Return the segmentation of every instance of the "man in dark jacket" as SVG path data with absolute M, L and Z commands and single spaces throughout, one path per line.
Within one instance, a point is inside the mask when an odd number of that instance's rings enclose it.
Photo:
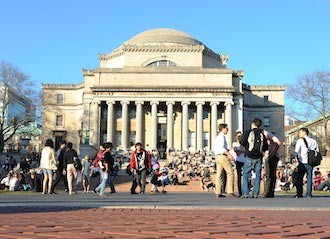
M 245 151 L 246 161 L 244 164 L 243 173 L 242 198 L 246 198 L 249 197 L 249 190 L 248 181 L 251 176 L 252 169 L 255 172 L 256 176 L 253 187 L 253 193 L 252 197 L 255 198 L 259 197 L 261 177 L 262 165 L 263 156 L 266 150 L 268 150 L 268 145 L 267 140 L 261 128 L 262 122 L 259 118 L 255 118 L 252 123 L 251 127 L 252 129 L 244 133 L 242 141 L 242 145 L 247 150 Z
M 136 149 L 133 153 L 131 157 L 130 162 L 131 171 L 133 174 L 133 181 L 131 190 L 131 194 L 136 194 L 135 190 L 138 184 L 140 188 L 140 194 L 144 194 L 145 192 L 146 182 L 147 172 L 150 171 L 151 167 L 151 161 L 150 156 L 148 152 L 142 148 L 142 143 L 136 143 L 135 147 Z
M 52 188 L 51 193 L 56 194 L 55 189 L 60 180 L 63 179 L 65 192 L 68 192 L 68 188 L 67 177 L 66 175 L 63 175 L 64 163 L 64 156 L 66 149 L 66 142 L 61 140 L 60 147 L 57 151 L 57 158 L 58 164 L 56 174 L 56 178 Z

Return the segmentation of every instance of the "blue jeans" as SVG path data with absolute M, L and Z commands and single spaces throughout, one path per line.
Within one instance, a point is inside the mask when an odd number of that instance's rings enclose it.
M 256 175 L 253 186 L 253 196 L 257 197 L 259 195 L 260 189 L 261 176 L 262 166 L 262 158 L 257 159 L 253 159 L 248 157 L 246 157 L 246 162 L 244 163 L 243 172 L 243 176 L 242 195 L 244 196 L 248 196 L 249 194 L 249 188 L 248 184 L 249 178 L 251 177 L 251 173 L 252 169 L 255 173 Z
M 105 190 L 108 179 L 107 177 L 107 173 L 101 170 L 100 171 L 100 183 L 95 189 L 95 191 L 99 192 L 100 195 L 104 195 L 103 194 Z
M 298 166 L 298 182 L 296 186 L 297 190 L 297 196 L 302 196 L 303 192 L 303 179 L 306 172 L 307 174 L 307 191 L 306 196 L 312 196 L 312 174 L 313 168 L 311 165 L 307 164 L 300 163 Z

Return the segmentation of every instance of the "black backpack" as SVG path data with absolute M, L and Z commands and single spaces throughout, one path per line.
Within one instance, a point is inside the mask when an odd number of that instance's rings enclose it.
M 262 153 L 268 149 L 268 145 L 267 140 L 265 136 L 262 131 L 263 130 L 258 129 L 254 129 L 252 130 L 251 130 L 248 136 L 248 150 L 250 155 L 257 157 L 260 157 L 264 154 Z
M 321 155 L 318 151 L 309 149 L 307 142 L 307 141 L 304 137 L 303 139 L 305 144 L 308 150 L 307 152 L 308 156 L 308 164 L 312 166 L 313 167 L 317 166 L 321 164 L 322 157 Z

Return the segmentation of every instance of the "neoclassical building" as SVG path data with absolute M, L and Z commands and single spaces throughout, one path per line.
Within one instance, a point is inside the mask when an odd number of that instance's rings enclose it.
M 226 68 L 228 56 L 216 53 L 198 40 L 183 32 L 173 29 L 153 29 L 141 33 L 128 40 L 110 53 L 99 55 L 100 67 L 93 69 L 83 69 L 84 82 L 80 84 L 42 84 L 44 98 L 43 113 L 43 135 L 53 137 L 56 142 L 63 138 L 78 145 L 97 145 L 102 142 L 111 141 L 118 148 L 126 149 L 136 142 L 142 142 L 147 149 L 178 149 L 195 151 L 203 149 L 211 150 L 213 141 L 216 136 L 219 123 L 228 123 L 230 131 L 227 138 L 230 143 L 236 130 L 242 130 L 248 127 L 252 118 L 257 116 L 266 120 L 266 127 L 275 132 L 283 139 L 284 103 L 284 86 L 249 86 L 242 83 L 244 71 Z

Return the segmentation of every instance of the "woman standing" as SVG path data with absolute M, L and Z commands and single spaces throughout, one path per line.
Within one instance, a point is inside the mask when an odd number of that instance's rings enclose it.
M 67 145 L 67 150 L 64 155 L 64 162 L 63 164 L 64 168 L 63 172 L 64 176 L 66 173 L 67 177 L 69 191 L 69 195 L 71 195 L 76 192 L 73 192 L 73 181 L 76 177 L 77 179 L 77 171 L 74 165 L 75 161 L 75 160 L 79 160 L 78 157 L 77 153 L 73 148 L 73 144 L 70 142 L 68 142 Z
M 42 193 L 44 194 L 51 193 L 53 178 L 53 171 L 57 169 L 55 156 L 54 149 L 54 144 L 52 140 L 51 139 L 47 139 L 45 143 L 45 146 L 41 152 L 40 167 L 42 170 L 44 178 L 43 181 L 43 189 Z M 48 184 L 48 189 L 47 187 Z
M 239 194 L 240 197 L 242 194 L 241 183 L 242 175 L 242 171 L 245 161 L 245 155 L 244 157 L 245 150 L 241 145 L 242 132 L 236 132 L 235 135 L 235 141 L 232 146 L 234 152 L 232 154 L 235 159 L 236 168 L 237 174 L 237 183 Z

